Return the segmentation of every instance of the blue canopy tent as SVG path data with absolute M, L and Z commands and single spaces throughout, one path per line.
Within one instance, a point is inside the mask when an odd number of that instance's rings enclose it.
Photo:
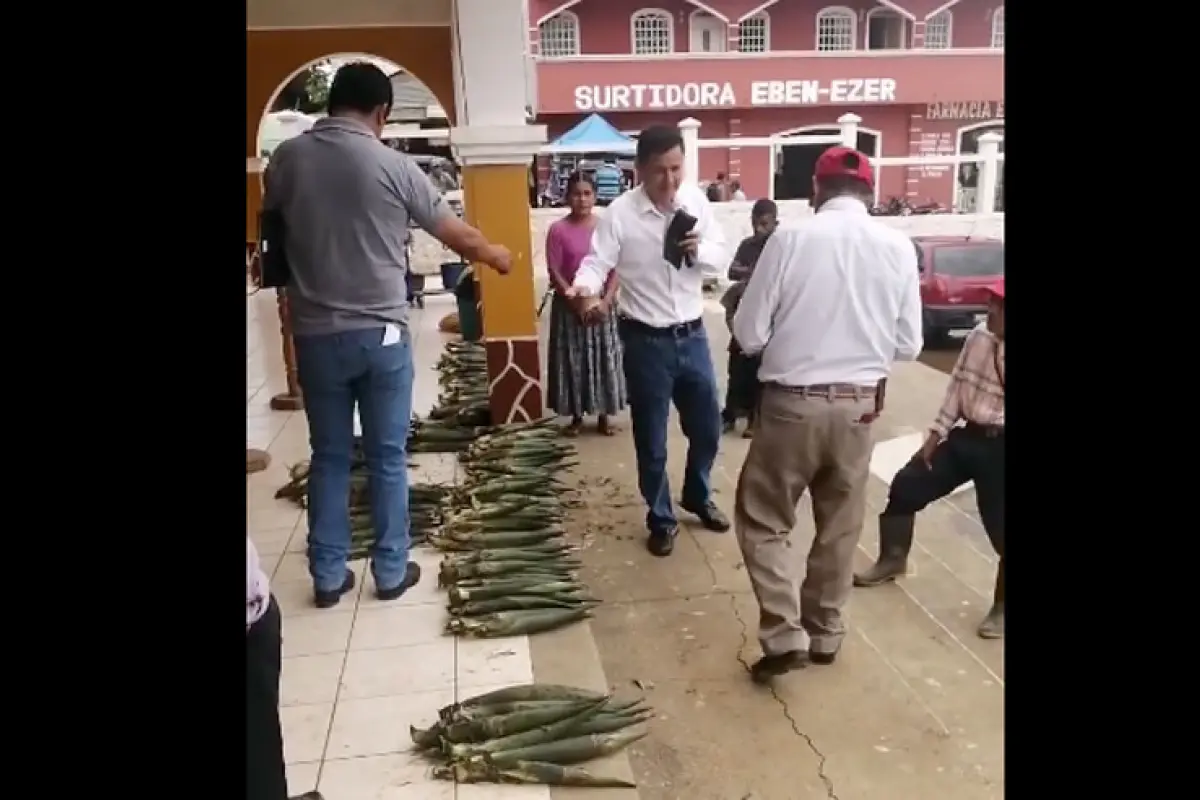
M 636 142 L 616 129 L 611 124 L 598 114 L 593 113 L 541 151 L 545 153 L 558 154 L 610 153 L 617 154 L 633 153 L 636 148 Z

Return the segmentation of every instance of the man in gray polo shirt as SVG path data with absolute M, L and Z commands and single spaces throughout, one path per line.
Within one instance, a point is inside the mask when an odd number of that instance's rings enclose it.
M 346 566 L 350 545 L 348 502 L 354 408 L 358 406 L 370 476 L 370 506 L 376 539 L 370 562 L 379 598 L 396 599 L 420 579 L 420 567 L 408 560 L 409 530 L 406 444 L 412 403 L 413 366 L 407 325 L 405 233 L 410 219 L 471 262 L 483 262 L 503 274 L 509 271 L 511 254 L 456 217 L 413 159 L 384 145 L 379 138 L 393 102 L 392 84 L 382 70 L 369 63 L 350 63 L 338 69 L 329 91 L 329 116 L 274 150 L 265 177 L 264 208 L 281 211 L 285 229 L 285 248 L 292 272 L 288 290 L 300 385 L 304 396 L 312 451 L 309 499 L 308 559 L 318 608 L 333 607 L 354 585 L 354 575 Z

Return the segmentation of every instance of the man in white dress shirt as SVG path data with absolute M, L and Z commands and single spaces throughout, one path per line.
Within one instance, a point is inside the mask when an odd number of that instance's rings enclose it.
M 624 346 L 623 364 L 629 395 L 640 491 L 647 505 L 648 550 L 659 557 L 671 554 L 678 530 L 666 471 L 668 418 L 672 401 L 679 413 L 682 430 L 689 441 L 680 507 L 697 516 L 705 527 L 716 532 L 728 531 L 730 522 L 711 500 L 710 474 L 718 449 L 721 432 L 720 408 L 711 354 L 703 323 L 703 280 L 718 277 L 728 261 L 721 230 L 702 191 L 693 182 L 683 183 L 683 141 L 676 126 L 650 126 L 638 136 L 636 163 L 641 185 L 615 199 L 601 218 L 592 237 L 591 251 L 581 264 L 569 295 L 576 298 L 585 317 L 591 312 L 610 272 L 616 269 L 620 293 L 618 329 Z M 664 258 L 664 240 L 671 218 L 680 208 L 698 220 L 693 230 L 679 242 L 686 258 L 678 269 Z
M 779 229 L 766 244 L 734 319 L 733 333 L 744 352 L 763 355 L 758 375 L 763 385 L 756 431 L 738 481 L 735 512 L 736 533 L 760 608 L 759 639 L 765 655 L 751 669 L 752 679 L 762 682 L 808 663 L 832 664 L 846 634 L 841 611 L 851 591 L 853 555 L 861 533 L 872 444 L 870 423 L 878 413 L 877 392 L 895 360 L 915 360 L 922 346 L 918 268 L 913 243 L 903 234 L 868 215 L 873 200 L 874 174 L 865 154 L 835 146 L 818 157 L 814 178 L 814 217 L 795 229 Z M 811 490 L 816 533 L 803 568 L 798 551 L 788 545 L 797 503 L 806 489 Z

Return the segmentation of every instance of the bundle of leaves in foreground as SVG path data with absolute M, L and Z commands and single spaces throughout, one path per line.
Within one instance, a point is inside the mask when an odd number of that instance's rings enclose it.
M 350 560 L 366 558 L 375 538 L 370 515 L 369 498 L 369 473 L 359 440 L 355 448 L 356 455 L 352 465 L 350 482 L 349 505 L 352 536 Z M 451 496 L 451 488 L 428 484 L 409 484 L 410 535 L 414 543 L 422 543 L 443 524 L 445 507 Z M 304 461 L 289 468 L 290 481 L 276 492 L 276 498 L 291 500 L 302 507 L 307 507 L 310 462 Z
M 414 745 L 438 763 L 434 770 L 435 777 L 462 783 L 486 782 L 632 788 L 633 784 L 618 779 L 596 776 L 574 765 L 612 754 L 647 735 L 645 728 L 636 727 L 654 715 L 641 699 L 623 700 L 568 686 L 531 684 L 509 687 L 441 708 L 438 721 L 428 729 L 410 728 Z
M 436 404 L 429 414 L 430 421 L 445 429 L 461 426 L 485 426 L 491 423 L 489 406 L 486 352 L 482 343 L 474 342 L 449 342 L 437 365 L 440 394 Z M 456 452 L 460 447 L 451 446 L 447 441 L 445 449 L 438 450 L 423 444 L 413 449 L 414 440 L 420 442 L 423 437 L 418 429 L 410 438 L 410 450 L 419 451 Z
M 572 463 L 574 449 L 562 440 L 552 418 L 522 425 L 506 426 L 480 435 L 458 456 L 468 477 L 463 487 L 455 490 L 441 527 L 428 541 L 446 553 L 439 569 L 439 585 L 448 590 L 450 618 L 446 626 L 447 633 L 484 638 L 530 634 L 556 629 L 587 617 L 595 603 L 575 576 L 581 564 L 563 538 L 564 506 L 557 473 Z

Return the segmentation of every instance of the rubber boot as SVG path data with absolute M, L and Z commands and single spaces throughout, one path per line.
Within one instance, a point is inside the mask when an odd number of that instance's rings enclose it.
M 985 639 L 1004 639 L 1005 622 L 1004 603 L 1004 560 L 1002 556 L 998 569 L 994 593 L 993 605 L 988 614 L 980 624 L 977 630 L 978 636 Z
M 889 516 L 881 515 L 879 519 L 880 543 L 880 554 L 876 564 L 864 572 L 854 575 L 853 582 L 856 587 L 874 587 L 893 580 L 906 573 L 908 555 L 912 544 L 915 522 L 915 517 L 911 515 L 901 516 Z

